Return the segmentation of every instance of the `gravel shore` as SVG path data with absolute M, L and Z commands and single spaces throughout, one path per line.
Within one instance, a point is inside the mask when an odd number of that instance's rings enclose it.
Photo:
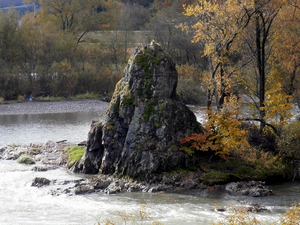
M 109 103 L 99 100 L 75 100 L 74 101 L 70 101 L 48 102 L 30 102 L 16 103 L 14 102 L 0 105 L 0 115 L 10 115 L 31 114 L 59 113 L 78 112 L 90 112 L 105 111 L 109 105 Z

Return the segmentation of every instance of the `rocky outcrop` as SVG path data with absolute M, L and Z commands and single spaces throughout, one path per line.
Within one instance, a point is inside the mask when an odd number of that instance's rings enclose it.
M 233 182 L 226 185 L 225 190 L 233 194 L 244 195 L 246 195 L 254 197 L 259 197 L 271 195 L 273 194 L 272 190 L 265 186 L 265 183 L 261 181 L 250 181 L 248 182 Z
M 143 45 L 135 49 L 124 71 L 123 77 L 117 84 L 111 101 L 107 111 L 106 120 L 100 123 L 94 123 L 89 135 L 88 146 L 85 154 L 78 166 L 78 171 L 86 173 L 119 174 L 144 180 L 152 179 L 153 175 L 179 167 L 186 167 L 186 157 L 185 153 L 179 150 L 178 141 L 187 135 L 192 133 L 201 131 L 201 126 L 196 120 L 195 115 L 183 104 L 177 98 L 176 91 L 178 76 L 174 63 L 169 55 L 157 44 L 153 42 L 148 45 Z
M 95 121 L 93 121 L 91 125 L 91 128 L 88 135 L 87 147 L 85 153 L 82 158 L 77 164 L 73 166 L 73 172 L 81 172 L 89 174 L 95 174 L 99 172 L 99 169 L 101 164 L 100 163 L 102 159 L 104 151 L 104 148 L 102 144 L 102 137 L 103 123 Z

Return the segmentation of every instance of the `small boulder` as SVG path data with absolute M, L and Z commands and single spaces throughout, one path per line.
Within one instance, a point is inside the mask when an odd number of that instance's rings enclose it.
M 30 186 L 40 187 L 49 185 L 51 181 L 50 180 L 46 178 L 37 177 L 32 181 L 32 185 Z

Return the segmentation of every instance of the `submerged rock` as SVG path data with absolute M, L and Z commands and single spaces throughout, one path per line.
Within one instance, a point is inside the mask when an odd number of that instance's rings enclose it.
M 195 115 L 177 98 L 176 91 L 178 76 L 174 63 L 169 54 L 164 51 L 157 43 L 153 42 L 148 45 L 143 45 L 137 48 L 131 57 L 127 66 L 124 71 L 123 77 L 117 84 L 111 101 L 107 111 L 106 120 L 100 123 L 94 123 L 90 132 L 86 151 L 80 162 L 77 166 L 79 171 L 87 173 L 118 174 L 149 181 L 156 174 L 171 170 L 178 167 L 186 167 L 186 156 L 185 152 L 179 150 L 179 146 L 178 141 L 184 137 L 196 132 L 200 132 L 202 128 L 196 119 Z

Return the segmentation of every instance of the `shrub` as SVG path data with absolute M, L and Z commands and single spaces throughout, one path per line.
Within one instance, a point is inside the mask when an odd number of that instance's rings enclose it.
M 233 155 L 242 155 L 245 150 L 249 145 L 246 138 L 248 134 L 247 130 L 242 129 L 242 124 L 238 117 L 240 110 L 240 103 L 236 97 L 226 98 L 226 99 L 222 109 L 215 112 L 208 110 L 208 118 L 206 124 L 204 124 L 205 132 L 201 133 L 196 133 L 186 137 L 180 140 L 181 145 L 185 145 L 181 149 L 189 153 L 193 153 L 193 151 L 213 151 L 217 155 L 224 159 L 226 159 Z
M 213 225 L 259 225 L 263 224 L 268 225 L 266 224 L 273 225 L 298 225 L 300 222 L 300 204 L 293 204 L 291 208 L 286 211 L 279 221 L 272 223 L 263 223 L 255 218 L 255 214 L 251 213 L 251 210 L 249 210 L 249 206 L 247 205 L 243 207 L 235 208 L 237 207 L 231 207 L 230 210 L 230 215 L 227 216 L 224 221 L 216 223 L 214 222 L 210 223 Z
M 277 182 L 281 181 L 286 180 L 289 178 L 287 172 L 287 168 L 283 161 L 277 156 L 273 156 L 272 154 L 265 152 L 267 153 L 262 152 L 264 153 L 259 154 L 259 156 L 255 162 L 255 169 L 254 173 L 257 180 L 263 180 L 269 182 Z
M 279 138 L 278 136 L 277 143 L 280 151 L 286 159 L 300 160 L 300 122 L 298 119 L 297 121 L 293 121 L 292 123 L 285 125 L 281 134 Z
M 137 216 L 133 214 L 128 214 L 126 211 L 118 212 L 119 219 L 120 223 L 118 223 L 115 221 L 111 220 L 107 218 L 106 220 L 102 222 L 98 222 L 97 225 L 115 225 L 120 224 L 118 225 L 124 224 L 124 225 L 128 224 L 141 225 L 146 223 L 143 222 L 150 222 L 146 224 L 149 224 L 150 224 L 151 216 L 150 215 L 145 209 L 145 205 L 143 204 L 142 203 L 141 209 L 136 212 Z M 151 225 L 163 225 L 163 223 L 156 221 L 154 221 L 153 223 L 152 221 Z
M 281 219 L 281 225 L 296 225 L 300 224 L 300 204 L 293 204 L 291 208 L 288 210 L 286 212 L 282 218 Z
M 18 95 L 17 100 L 18 103 L 20 103 L 24 102 L 24 96 L 20 95 Z
M 247 130 L 249 130 L 249 134 L 247 138 L 248 142 L 251 146 L 259 149 L 260 150 L 268 152 L 277 152 L 276 135 L 273 133 L 265 133 L 263 134 L 262 135 L 257 126 L 252 126 Z

